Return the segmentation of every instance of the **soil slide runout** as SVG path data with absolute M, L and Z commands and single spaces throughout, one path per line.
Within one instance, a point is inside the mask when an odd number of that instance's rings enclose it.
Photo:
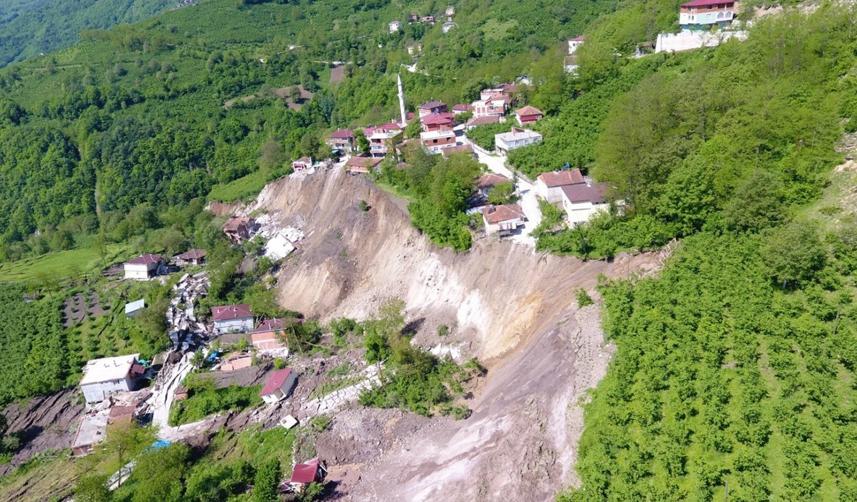
M 372 500 L 549 500 L 562 488 L 576 482 L 573 467 L 576 446 L 582 427 L 581 402 L 606 371 L 612 349 L 604 343 L 597 305 L 578 310 L 574 298 L 579 287 L 592 293 L 600 275 L 618 277 L 655 272 L 664 257 L 657 254 L 619 256 L 611 263 L 539 254 L 527 246 L 489 238 L 479 239 L 467 254 L 438 248 L 410 225 L 405 202 L 382 191 L 369 181 L 335 169 L 299 179 L 284 179 L 267 186 L 252 209 L 267 211 L 278 225 L 299 227 L 306 233 L 296 252 L 285 261 L 277 278 L 281 306 L 324 320 L 344 316 L 361 319 L 371 316 L 386 299 L 397 296 L 405 301 L 408 319 L 415 329 L 414 343 L 427 348 L 440 344 L 462 348 L 462 358 L 477 356 L 489 369 L 486 381 L 469 404 L 474 414 L 462 422 L 446 418 L 424 419 L 392 410 L 352 409 L 335 415 L 332 427 L 318 439 L 319 455 L 346 464 L 331 470 L 339 500 Z M 436 328 L 443 323 L 451 328 L 449 335 L 439 339 Z M 363 212 L 360 201 L 365 201 L 371 209 Z

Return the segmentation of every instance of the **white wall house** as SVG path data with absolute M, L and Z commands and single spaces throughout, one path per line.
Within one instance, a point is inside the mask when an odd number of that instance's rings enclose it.
M 580 170 L 576 168 L 568 170 L 543 173 L 538 176 L 534 184 L 537 195 L 551 203 L 558 203 L 562 201 L 563 196 L 562 187 L 569 185 L 586 183 Z
M 499 154 L 506 154 L 510 151 L 515 149 L 540 143 L 542 140 L 542 135 L 534 131 L 525 129 L 513 128 L 510 132 L 495 134 L 495 148 Z
M 124 271 L 124 279 L 147 280 L 157 275 L 159 267 L 163 264 L 163 260 L 160 256 L 152 254 L 143 254 L 124 263 L 123 267 Z
M 214 329 L 216 334 L 233 333 L 248 333 L 254 329 L 254 317 L 250 306 L 246 304 L 239 304 L 237 305 L 216 306 L 211 308 L 211 316 L 214 323 Z
M 573 55 L 585 41 L 585 36 L 578 36 L 567 40 L 568 46 L 568 55 Z
M 510 234 L 514 232 L 525 224 L 525 216 L 521 207 L 517 204 L 505 204 L 507 205 L 486 206 L 482 211 L 486 234 L 490 235 L 497 233 L 501 236 Z
M 142 373 L 142 367 L 136 363 L 140 354 L 129 355 L 89 360 L 83 370 L 84 375 L 80 383 L 80 387 L 87 404 L 100 402 L 115 393 L 133 390 L 136 378 Z
M 391 21 L 388 25 L 389 33 L 394 34 L 392 33 L 397 33 L 401 28 L 401 22 L 397 20 L 393 20 L 395 21 Z
M 566 213 L 566 219 L 570 225 L 578 225 L 586 222 L 598 213 L 609 211 L 609 204 L 605 197 L 606 185 L 597 183 L 592 184 L 583 184 L 567 185 L 562 187 L 562 206 Z

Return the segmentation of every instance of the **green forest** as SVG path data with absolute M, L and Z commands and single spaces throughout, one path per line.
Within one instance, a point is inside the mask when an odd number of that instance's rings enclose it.
M 852 152 L 841 147 L 857 131 L 857 10 L 825 4 L 812 12 L 791 11 L 756 21 L 746 42 L 730 41 L 714 49 L 631 58 L 637 45 L 676 27 L 676 1 L 465 1 L 455 4 L 457 28 L 444 35 L 439 26 L 404 24 L 403 32 L 389 35 L 386 23 L 411 13 L 438 14 L 436 3 L 349 0 L 334 2 L 208 0 L 134 24 L 84 30 L 73 47 L 11 64 L 0 71 L 0 276 L 16 283 L 0 290 L 0 404 L 73 386 L 87 358 L 123 350 L 153 354 L 167 343 L 154 308 L 151 318 L 93 317 L 66 328 L 62 313 L 69 283 L 89 296 L 88 273 L 142 250 L 171 253 L 206 246 L 213 264 L 210 302 L 249 302 L 257 313 L 283 314 L 259 280 L 273 265 L 263 261 L 250 274 L 237 273 L 243 251 L 227 247 L 213 218 L 202 210 L 207 201 L 251 198 L 267 182 L 288 173 L 291 159 L 310 154 L 317 159 L 327 154 L 323 136 L 333 129 L 386 122 L 397 113 L 395 80 L 403 64 L 411 64 L 406 46 L 419 40 L 424 46 L 419 73 L 401 71 L 410 110 L 426 99 L 470 102 L 481 88 L 527 75 L 534 86 L 522 90 L 518 102 L 533 104 L 548 113 L 536 126 L 545 142 L 510 153 L 509 163 L 527 177 L 572 165 L 610 186 L 615 206 L 586 225 L 565 229 L 561 213 L 547 211 L 538 233 L 537 251 L 611 261 L 620 253 L 658 249 L 673 241 L 673 253 L 655 277 L 600 283 L 605 331 L 617 348 L 606 377 L 592 393 L 576 465 L 582 485 L 558 495 L 560 500 L 857 500 L 857 212 L 852 171 L 833 171 Z M 471 247 L 478 221 L 465 213 L 480 166 L 464 155 L 447 160 L 406 149 L 403 170 L 391 158 L 372 179 L 406 200 L 413 224 L 436 244 L 464 252 Z M 390 360 L 382 387 L 360 396 L 363 404 L 466 418 L 468 410 L 452 405 L 463 384 L 483 371 L 474 363 L 459 367 L 413 348 L 385 323 L 385 313 L 362 325 L 367 361 Z M 189 462 L 190 453 L 180 447 L 145 454 L 141 467 L 116 498 L 134 500 L 147 474 L 165 481 L 159 497 L 228 498 L 255 481 L 260 487 L 282 473 L 279 455 L 266 452 L 262 461 L 240 448 L 234 463 Z M 239 390 L 218 393 L 201 385 L 175 421 L 192 421 L 213 409 L 244 407 L 256 397 Z M 0 64 L 34 54 L 5 32 L 28 20 L 22 0 L 0 8 Z M 565 38 L 584 33 L 579 76 L 565 75 L 561 65 Z M 124 2 L 140 6 L 80 28 L 145 18 L 164 3 Z M 154 305 L 164 302 L 162 288 L 105 294 L 105 304 L 143 295 Z M 472 131 L 474 142 L 490 148 L 494 133 L 509 126 L 483 126 Z M 57 33 L 51 47 L 68 45 L 78 33 Z M 402 312 L 387 312 L 387 324 L 398 326 Z M 176 465 L 177 479 L 167 479 L 164 466 Z M 274 443 L 292 448 L 291 432 Z
M 0 67 L 19 61 L 70 46 L 77 41 L 81 31 L 89 29 L 103 29 L 122 23 L 131 23 L 145 19 L 165 10 L 179 6 L 179 0 L 4 0 L 0 6 Z

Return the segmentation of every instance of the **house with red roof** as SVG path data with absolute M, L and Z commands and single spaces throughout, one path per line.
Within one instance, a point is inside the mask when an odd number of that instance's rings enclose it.
M 542 111 L 532 106 L 528 105 L 515 111 L 516 118 L 520 126 L 526 126 L 534 123 L 542 119 L 544 115 Z
M 349 154 L 354 152 L 355 148 L 355 134 L 349 129 L 337 129 L 326 139 L 325 143 L 335 152 L 342 154 Z
M 216 334 L 233 333 L 248 333 L 254 329 L 254 317 L 251 307 L 246 304 L 235 304 L 233 305 L 227 305 L 211 307 L 211 317 L 214 324 L 214 330 Z
M 157 275 L 161 266 L 165 263 L 161 256 L 153 254 L 143 254 L 124 263 L 123 267 L 125 279 L 143 280 L 147 280 Z
M 290 319 L 275 318 L 277 319 L 268 319 L 259 323 L 251 333 L 250 338 L 251 343 L 258 353 L 266 353 L 284 357 L 288 355 L 288 347 L 284 341 L 285 335 L 284 330 L 298 321 Z
M 205 250 L 199 249 L 191 249 L 176 256 L 176 262 L 178 266 L 196 265 L 200 265 L 204 264 L 207 254 Z
M 269 374 L 261 391 L 260 395 L 265 403 L 270 404 L 275 404 L 289 396 L 296 385 L 297 381 L 297 373 L 288 367 L 283 369 L 275 370 Z
M 427 102 L 420 105 L 418 109 L 418 114 L 420 119 L 431 114 L 447 112 L 447 105 L 440 101 L 436 100 L 432 100 Z
M 444 130 L 452 130 L 454 126 L 454 114 L 447 112 L 443 112 L 441 113 L 435 113 L 422 117 L 421 120 L 422 131 L 426 132 Z
M 491 205 L 487 206 L 482 209 L 483 220 L 485 227 L 486 234 L 490 235 L 497 232 L 501 237 L 512 233 L 524 225 L 526 218 L 520 205 L 516 204 L 506 204 L 504 205 Z
M 482 175 L 477 181 L 477 189 L 483 197 L 487 197 L 489 191 L 497 185 L 513 181 L 507 177 L 496 173 L 490 172 Z
M 371 126 L 364 129 L 364 134 L 369 142 L 370 150 L 370 155 L 374 157 L 385 157 L 387 154 L 395 145 L 401 137 L 403 131 L 402 127 L 394 122 L 391 122 L 377 126 Z
M 683 31 L 688 30 L 692 31 L 697 30 L 710 30 L 712 26 L 716 26 L 720 28 L 728 28 L 737 15 L 737 3 L 733 0 L 693 0 L 680 6 L 679 19 L 679 25 Z
M 300 493 L 304 490 L 306 486 L 312 483 L 318 483 L 323 482 L 327 474 L 326 463 L 316 458 L 314 458 L 304 463 L 299 463 L 294 466 L 292 474 L 289 481 L 289 485 L 294 492 Z
M 562 201 L 562 187 L 569 185 L 584 184 L 586 183 L 582 172 L 577 168 L 565 170 L 542 173 L 536 178 L 535 185 L 536 194 L 551 203 L 557 203 Z
M 224 225 L 223 230 L 226 235 L 233 243 L 238 244 L 247 239 L 254 233 L 257 227 L 254 219 L 247 217 L 231 217 Z
M 345 165 L 346 172 L 353 174 L 368 174 L 380 164 L 383 160 L 383 158 L 366 156 L 354 156 L 347 161 Z

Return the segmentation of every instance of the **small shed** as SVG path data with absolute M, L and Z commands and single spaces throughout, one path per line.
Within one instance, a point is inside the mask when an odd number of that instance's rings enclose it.
M 196 265 L 202 265 L 205 261 L 207 254 L 205 250 L 199 249 L 191 249 L 181 254 L 176 257 L 176 262 L 179 266 Z
M 141 299 L 134 301 L 125 304 L 125 312 L 126 316 L 131 317 L 135 317 L 144 310 L 146 306 L 145 299 Z
M 304 463 L 299 463 L 294 466 L 292 475 L 288 483 L 294 491 L 299 493 L 303 491 L 306 486 L 314 482 L 322 482 L 326 476 L 327 471 L 325 462 L 321 461 L 316 457 Z

